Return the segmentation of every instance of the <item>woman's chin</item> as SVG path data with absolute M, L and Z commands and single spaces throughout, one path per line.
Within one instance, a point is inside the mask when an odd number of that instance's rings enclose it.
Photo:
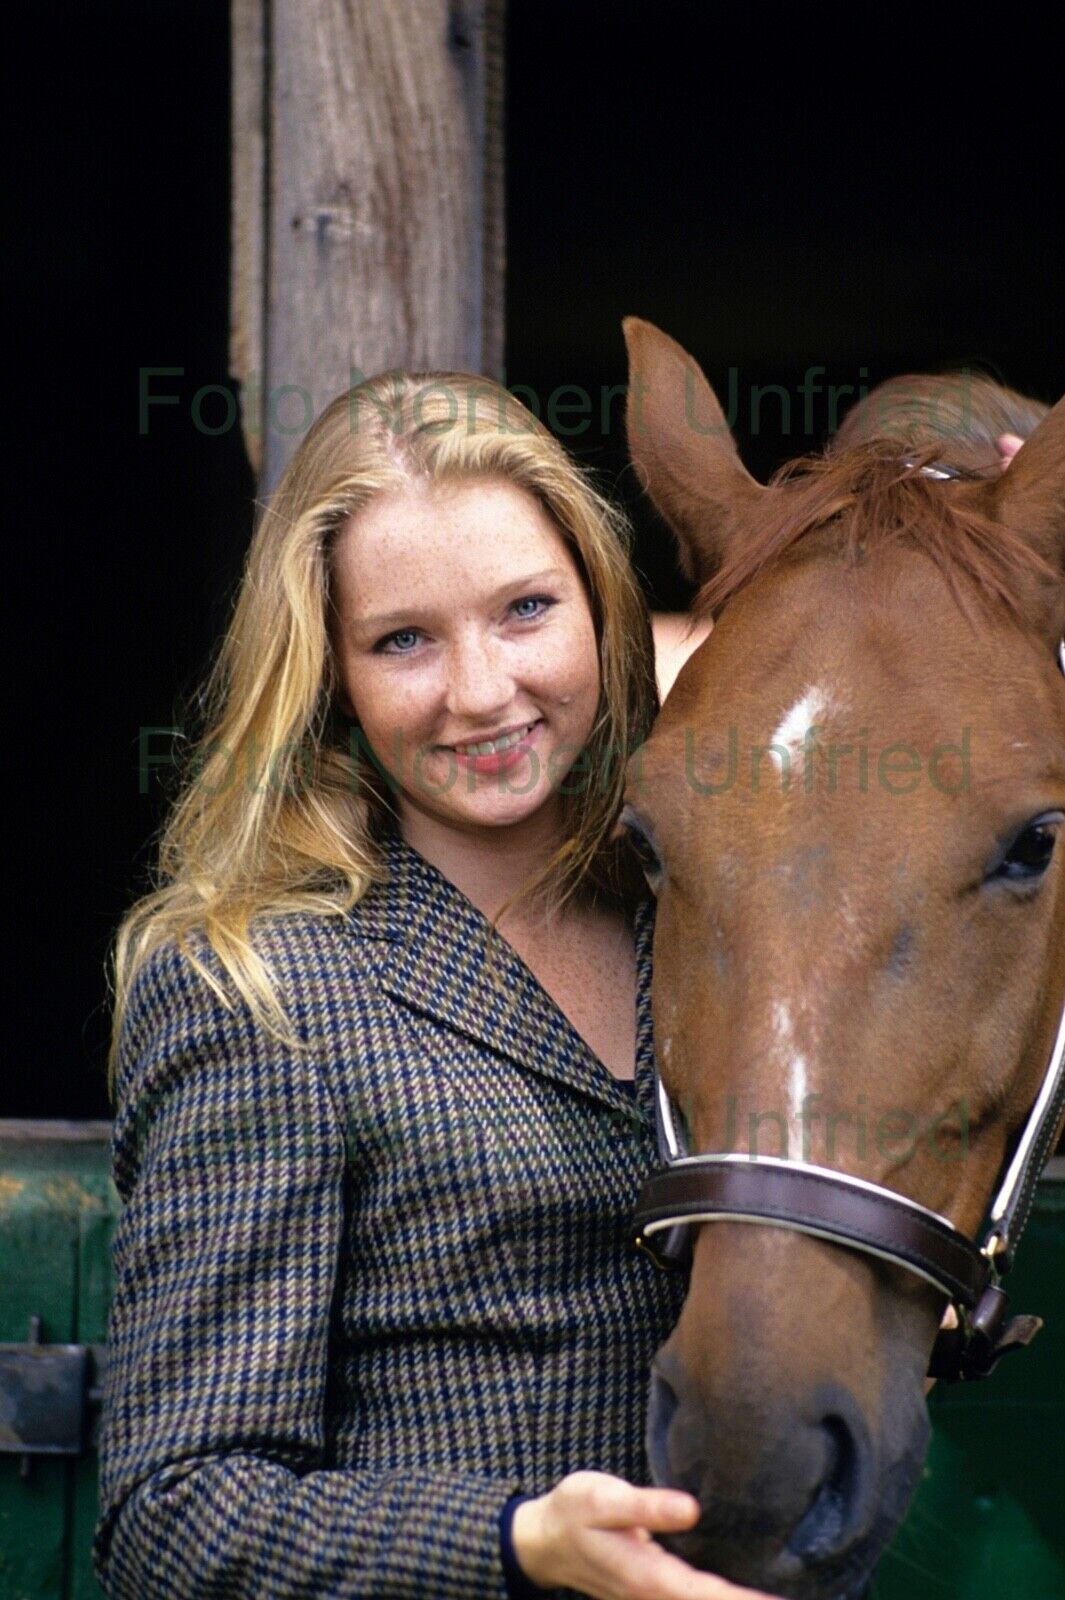
M 516 826 L 530 822 L 545 812 L 545 808 L 554 810 L 558 797 L 550 789 L 525 795 L 487 792 L 469 796 L 469 805 L 462 808 L 462 814 L 467 826 L 479 826 L 496 828 Z
M 404 792 L 406 802 L 423 815 L 464 832 L 474 829 L 498 829 L 530 824 L 534 819 L 543 824 L 554 822 L 560 797 L 545 784 L 529 794 L 500 791 L 497 786 L 481 783 L 470 793 L 456 786 L 447 794 L 426 793 L 424 789 Z

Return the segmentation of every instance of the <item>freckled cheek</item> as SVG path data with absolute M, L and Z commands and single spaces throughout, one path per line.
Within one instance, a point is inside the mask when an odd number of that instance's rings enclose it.
M 594 632 L 575 627 L 564 631 L 532 653 L 526 664 L 526 683 L 529 688 L 535 688 L 546 701 L 572 706 L 574 710 L 593 712 L 598 703 L 600 683 L 598 655 Z
M 358 696 L 353 698 L 357 719 L 372 747 L 382 756 L 389 755 L 394 759 L 397 739 L 408 758 L 413 754 L 413 747 L 431 737 L 440 701 L 440 690 L 434 675 L 428 674 L 407 677 L 401 684 L 382 673 L 380 682 L 363 673 Z

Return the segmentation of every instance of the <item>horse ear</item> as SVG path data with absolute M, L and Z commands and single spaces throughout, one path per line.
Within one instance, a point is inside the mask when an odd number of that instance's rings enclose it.
M 1065 399 L 1061 399 L 1017 452 L 996 483 L 993 492 L 995 514 L 1032 544 L 1065 580 Z
M 649 322 L 629 316 L 622 323 L 629 356 L 629 381 L 626 422 L 630 455 L 643 487 L 676 535 L 680 565 L 688 579 L 703 584 L 719 567 L 742 519 L 769 492 L 744 469 L 719 401 L 696 362 L 678 343 Z

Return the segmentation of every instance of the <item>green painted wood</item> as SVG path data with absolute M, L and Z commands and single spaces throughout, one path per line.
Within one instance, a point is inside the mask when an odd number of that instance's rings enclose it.
M 81 1179 L 87 1200 L 79 1215 L 79 1291 L 77 1313 L 77 1343 L 105 1344 L 107 1335 L 107 1313 L 111 1290 L 110 1243 L 121 1202 L 110 1178 L 110 1156 L 107 1148 L 104 1169 L 85 1174 Z M 89 1555 L 98 1506 L 98 1487 L 95 1449 L 71 1470 L 69 1522 L 73 1558 L 69 1568 L 69 1583 L 66 1600 L 98 1600 L 102 1592 L 91 1566 Z
M 110 1238 L 121 1204 L 110 1178 L 109 1123 L 0 1123 L 0 1342 L 26 1342 L 32 1314 L 40 1318 L 39 1338 L 44 1343 L 104 1343 L 110 1293 Z M 101 1600 L 102 1592 L 90 1567 L 89 1552 L 97 1502 L 97 1470 L 94 1450 L 79 1459 L 33 1457 L 26 1478 L 22 1475 L 22 1457 L 0 1454 L 0 1595 L 5 1600 Z
M 961 1449 L 945 1432 L 935 1433 L 921 1483 L 908 1517 L 881 1561 L 869 1600 L 1024 1600 L 1060 1600 L 1065 1594 L 1065 1562 L 1053 1543 L 1046 1539 L 1024 1505 L 1004 1488 L 995 1467 L 993 1448 L 988 1466 Z

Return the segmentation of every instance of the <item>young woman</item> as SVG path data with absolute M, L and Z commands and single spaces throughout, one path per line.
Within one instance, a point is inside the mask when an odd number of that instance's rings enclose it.
M 113 1171 L 125 1207 L 116 1229 L 94 1567 L 114 1600 L 203 1600 L 243 1596 L 477 1600 L 561 1587 L 610 1600 L 715 1600 L 749 1593 L 685 1565 L 650 1537 L 696 1519 L 692 1496 L 648 1487 L 642 1437 L 649 1360 L 677 1319 L 685 1290 L 627 1244 L 626 1220 L 655 1155 L 649 979 L 653 907 L 613 838 L 625 763 L 656 709 L 650 632 L 618 519 L 531 415 L 494 384 L 458 373 L 372 379 L 328 406 L 297 451 L 255 533 L 232 622 L 202 696 L 203 728 L 160 842 L 159 885 L 130 911 L 116 937 Z

